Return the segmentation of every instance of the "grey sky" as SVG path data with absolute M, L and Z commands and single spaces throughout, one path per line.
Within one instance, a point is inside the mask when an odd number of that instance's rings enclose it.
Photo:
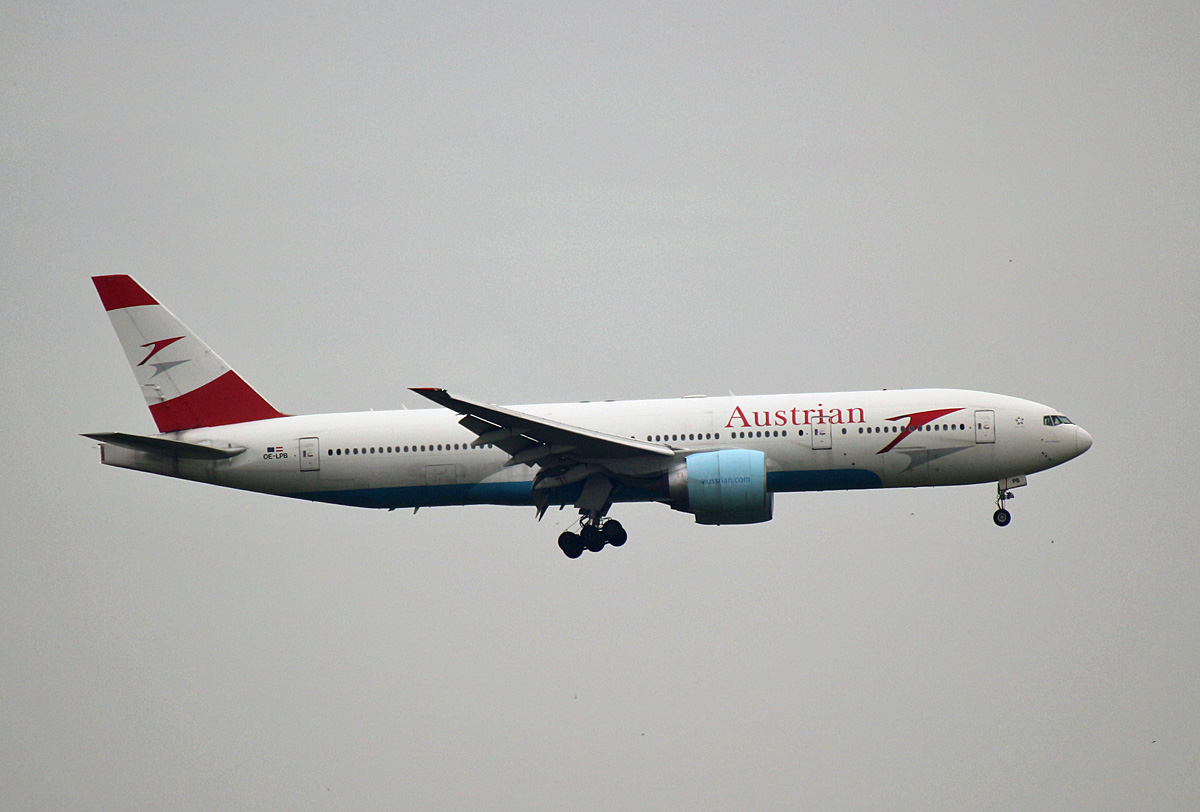
M 4 4 L 0 29 L 0 303 L 7 454 L 0 561 L 0 805 L 10 809 L 1195 809 L 1200 802 L 1200 610 L 1195 473 L 1200 232 L 1200 14 L 1194 4 L 705 4 L 428 4 Z M 573 515 L 488 507 L 385 513 L 302 503 L 103 468 L 83 431 L 154 430 L 88 276 L 131 272 L 280 408 L 291 413 L 426 406 L 405 387 L 439 384 L 496 403 L 916 386 L 974 387 L 1049 402 L 1096 438 L 1090 453 L 1017 491 L 1011 528 L 992 526 L 992 487 L 780 496 L 771 524 L 707 529 L 661 506 L 619 506 L 631 543 L 572 563 L 553 544 Z

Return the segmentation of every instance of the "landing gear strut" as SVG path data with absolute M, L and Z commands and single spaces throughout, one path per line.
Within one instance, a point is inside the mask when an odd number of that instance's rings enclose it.
M 580 557 L 585 549 L 592 552 L 599 552 L 607 545 L 615 547 L 623 546 L 627 539 L 627 533 L 619 522 L 613 519 L 603 519 L 597 516 L 588 516 L 583 521 L 579 534 L 568 531 L 561 533 L 558 540 L 559 547 L 567 557 L 574 559 Z
M 1000 527 L 1006 527 L 1011 521 L 1011 513 L 1005 507 L 1006 500 L 1014 498 L 1014 495 L 1009 491 L 1005 490 L 1003 486 L 998 486 L 997 509 L 993 515 L 993 519 L 996 525 Z

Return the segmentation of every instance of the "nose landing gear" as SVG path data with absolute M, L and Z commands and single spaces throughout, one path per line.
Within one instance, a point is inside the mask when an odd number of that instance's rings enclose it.
M 999 480 L 997 484 L 997 509 L 993 515 L 993 520 L 998 527 L 1006 527 L 1011 521 L 1011 513 L 1005 508 L 1005 502 L 1014 497 L 1010 490 L 1027 485 L 1027 478 L 1023 475 L 1014 475 Z
M 1002 487 L 998 487 L 997 504 L 997 510 L 993 513 L 993 519 L 995 524 L 1000 527 L 1006 527 L 1011 521 L 1011 512 L 1005 508 L 1006 500 L 1014 498 L 1013 494 Z
M 585 550 L 592 552 L 599 552 L 606 546 L 620 547 L 627 541 L 627 534 L 622 525 L 614 519 L 589 518 L 585 519 L 578 533 L 567 531 L 560 534 L 558 541 L 559 547 L 567 557 L 574 559 L 579 558 Z

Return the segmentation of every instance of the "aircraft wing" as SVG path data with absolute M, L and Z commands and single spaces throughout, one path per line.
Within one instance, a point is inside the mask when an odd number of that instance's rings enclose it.
M 509 465 L 525 463 L 530 465 L 562 459 L 593 462 L 603 465 L 605 461 L 650 455 L 670 458 L 675 456 L 675 451 L 665 445 L 647 442 L 570 425 L 499 406 L 484 404 L 453 396 L 442 388 L 412 388 L 414 392 L 464 416 L 459 423 L 477 435 L 476 445 L 493 444 L 510 454 Z

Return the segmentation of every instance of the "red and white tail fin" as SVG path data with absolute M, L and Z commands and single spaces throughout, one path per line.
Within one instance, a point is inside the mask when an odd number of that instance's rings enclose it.
M 93 276 L 93 281 L 124 350 L 159 431 L 163 433 L 203 427 L 218 426 L 285 416 L 267 402 L 186 326 L 128 275 Z

